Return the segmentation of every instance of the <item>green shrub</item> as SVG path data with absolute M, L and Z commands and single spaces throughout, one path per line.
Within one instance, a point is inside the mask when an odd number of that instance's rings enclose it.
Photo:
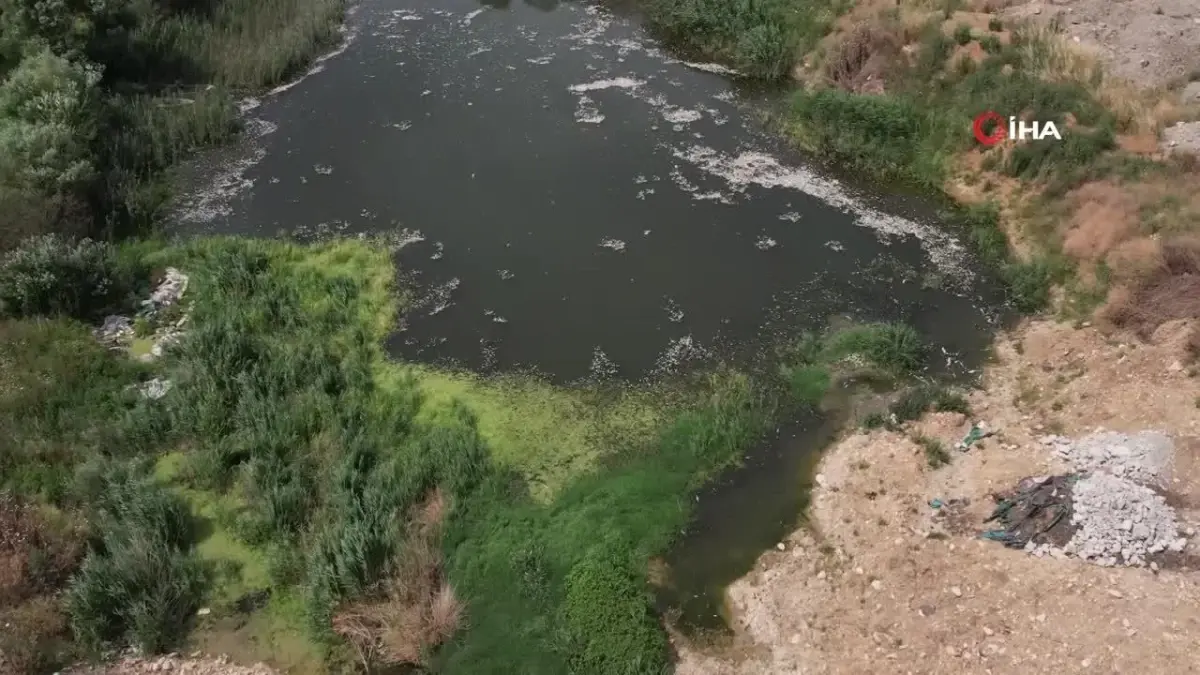
M 73 241 L 51 234 L 32 238 L 0 259 L 0 311 L 9 316 L 23 317 L 64 315 L 79 318 L 92 319 L 127 306 L 136 281 L 134 272 L 123 267 L 111 245 L 89 240 Z
M 965 397 L 942 386 L 925 384 L 908 389 L 903 392 L 890 407 L 890 412 L 894 417 L 897 424 L 918 419 L 926 412 L 932 410 L 940 412 L 958 412 L 964 414 L 969 414 L 969 407 Z
M 862 422 L 863 428 L 870 430 L 886 427 L 888 423 L 887 417 L 882 412 L 872 412 L 865 416 Z
M 887 178 L 909 180 L 921 184 L 940 185 L 944 171 L 939 157 L 929 149 L 928 140 L 937 134 L 935 122 L 927 112 L 928 108 L 904 97 L 864 95 L 834 89 L 822 89 L 814 91 L 800 90 L 792 97 L 791 118 L 800 139 L 815 151 L 827 154 L 840 161 Z
M 994 35 L 985 35 L 980 40 L 981 47 L 987 54 L 997 54 L 1001 52 L 1003 48 L 1003 46 L 999 38 Z
M 117 465 L 92 478 L 81 491 L 93 505 L 95 526 L 100 536 L 67 589 L 66 605 L 75 637 L 92 648 L 123 639 L 148 653 L 162 652 L 178 642 L 199 605 L 207 587 L 207 572 L 192 550 L 194 528 L 186 505 L 172 494 L 129 466 Z
M 969 43 L 973 40 L 972 30 L 970 26 L 966 24 L 958 24 L 955 29 L 953 35 L 955 42 L 959 45 L 965 45 Z
M 939 440 L 921 435 L 919 435 L 913 439 L 922 449 L 928 466 L 935 469 L 950 463 L 951 459 L 951 455 L 946 448 Z
M 997 17 L 993 17 L 989 19 L 988 26 L 988 30 L 995 32 L 999 32 L 1003 30 L 1003 24 L 1002 20 Z
M 1015 308 L 1024 313 L 1032 313 L 1042 310 L 1049 304 L 1050 290 L 1054 282 L 1056 273 L 1054 267 L 1043 258 L 1029 262 L 1015 262 L 1007 264 L 1001 269 L 1001 277 L 1007 289 L 1008 298 Z
M 624 565 L 607 556 L 595 554 L 577 563 L 567 575 L 565 602 L 563 608 L 565 626 L 574 646 L 572 665 L 575 671 L 592 675 L 659 675 L 667 665 L 667 640 L 650 606 L 642 582 Z
M 783 372 L 784 376 L 788 383 L 791 394 L 798 402 L 811 407 L 816 407 L 821 403 L 831 384 L 831 378 L 829 373 L 825 368 L 815 365 L 802 365 L 794 367 L 784 367 Z
M 916 330 L 904 324 L 896 323 L 878 323 L 852 327 L 835 333 L 826 340 L 822 358 L 826 361 L 834 361 L 853 355 L 859 355 L 875 366 L 894 373 L 909 373 L 920 369 L 924 362 L 925 346 Z

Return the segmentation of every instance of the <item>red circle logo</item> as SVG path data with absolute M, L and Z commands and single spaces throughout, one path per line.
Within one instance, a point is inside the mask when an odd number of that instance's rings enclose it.
M 973 130 L 975 138 L 982 144 L 986 146 L 991 146 L 996 144 L 1003 140 L 1007 137 L 1007 131 L 1004 125 L 1004 117 L 1001 115 L 992 111 L 987 111 L 976 117 L 973 123 Z M 992 127 L 990 133 L 984 130 L 988 122 L 992 122 Z

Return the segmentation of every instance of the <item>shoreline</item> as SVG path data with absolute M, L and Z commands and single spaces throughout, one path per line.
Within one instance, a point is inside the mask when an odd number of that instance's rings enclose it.
M 1200 520 L 1200 443 L 1200 377 L 1180 363 L 1186 356 L 1186 322 L 1166 325 L 1144 345 L 1113 341 L 1096 330 L 1036 318 L 997 338 L 997 360 L 985 368 L 982 385 L 969 396 L 974 417 L 934 412 L 900 431 L 853 431 L 826 450 L 818 465 L 808 523 L 790 535 L 782 550 L 764 553 L 753 572 L 731 585 L 726 593 L 736 622 L 733 640 L 719 645 L 692 645 L 675 635 L 681 654 L 679 675 L 731 675 L 742 672 L 803 673 L 919 672 L 1095 672 L 1094 668 L 1183 672 L 1195 666 L 1194 651 L 1200 643 L 1200 566 L 1194 552 L 1164 568 L 1102 567 L 1073 558 L 1043 558 L 977 538 L 992 505 L 989 495 L 1017 484 L 1020 479 L 1069 470 L 1037 439 L 1049 432 L 1081 437 L 1100 428 L 1125 432 L 1155 429 L 1171 434 L 1176 444 L 1168 493 L 1182 524 L 1193 528 Z M 996 435 L 938 469 L 928 468 L 911 436 L 919 433 L 952 447 L 973 419 L 986 421 Z M 967 498 L 969 507 L 947 519 L 939 518 L 928 502 Z

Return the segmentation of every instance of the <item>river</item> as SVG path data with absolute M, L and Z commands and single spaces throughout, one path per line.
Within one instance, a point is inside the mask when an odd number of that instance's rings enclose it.
M 639 381 L 719 358 L 753 366 L 775 337 L 824 325 L 831 316 L 906 321 L 940 347 L 938 366 L 961 371 L 980 352 L 996 322 L 994 293 L 962 243 L 941 227 L 925 204 L 825 174 L 762 129 L 754 110 L 765 103 L 758 95 L 741 95 L 734 76 L 716 65 L 684 62 L 662 52 L 635 19 L 596 6 L 547 2 L 477 4 L 471 0 L 363 0 L 348 17 L 345 48 L 321 60 L 306 77 L 244 106 L 251 134 L 244 144 L 216 154 L 201 164 L 205 188 L 184 196 L 178 218 L 182 232 L 299 236 L 387 234 L 397 243 L 399 264 L 421 299 L 388 346 L 398 358 L 453 364 L 481 372 L 529 369 L 561 383 L 600 376 Z M 726 584 L 792 527 L 804 499 L 804 470 L 829 428 L 815 422 L 789 426 L 700 498 L 699 517 L 671 557 L 681 572 L 674 605 Z

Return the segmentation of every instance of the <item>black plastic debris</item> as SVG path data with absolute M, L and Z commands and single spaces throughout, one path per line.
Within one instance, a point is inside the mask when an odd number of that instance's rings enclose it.
M 1080 478 L 1074 474 L 1027 478 L 1020 481 L 1014 490 L 992 496 L 998 504 L 985 523 L 998 522 L 1004 529 L 994 529 L 984 532 L 981 537 L 1002 543 L 1009 548 L 1025 548 L 1030 541 L 1037 545 L 1045 543 L 1060 547 L 1067 543 L 1075 532 L 1071 524 L 1072 504 L 1072 485 Z

